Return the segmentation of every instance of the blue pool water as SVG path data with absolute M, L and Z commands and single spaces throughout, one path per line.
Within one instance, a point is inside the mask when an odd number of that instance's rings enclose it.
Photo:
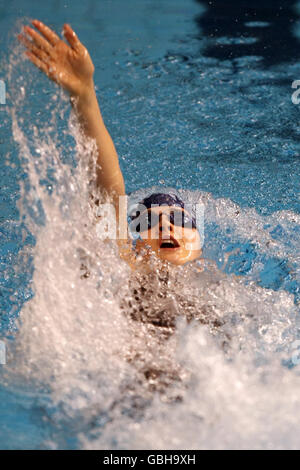
M 299 448 L 299 375 L 296 342 L 299 338 L 300 249 L 300 106 L 292 103 L 292 83 L 300 78 L 300 1 L 230 1 L 225 9 L 223 1 L 157 0 L 50 1 L 40 5 L 32 0 L 0 2 L 0 26 L 1 54 L 0 77 L 7 85 L 7 105 L 0 105 L 0 335 L 7 341 L 8 363 L 1 366 L 0 407 L 0 448 L 265 448 Z M 123 384 L 136 381 L 135 373 L 115 352 L 120 346 L 124 358 L 129 344 L 146 354 L 144 333 L 130 329 L 114 303 L 118 287 L 129 277 L 125 267 L 120 267 L 116 253 L 99 246 L 99 264 L 105 290 L 99 292 L 92 283 L 82 287 L 73 276 L 72 246 L 84 246 L 92 252 L 95 240 L 80 239 L 82 226 L 76 211 L 65 217 L 63 202 L 83 213 L 85 199 L 78 192 L 69 200 L 71 182 L 84 190 L 82 167 L 73 181 L 71 171 L 77 158 L 74 140 L 70 135 L 69 105 L 64 96 L 22 57 L 14 35 L 29 18 L 38 18 L 60 32 L 64 22 L 70 23 L 88 49 L 96 66 L 95 81 L 104 119 L 116 145 L 128 192 L 158 187 L 173 187 L 205 205 L 205 233 L 204 256 L 214 261 L 226 277 L 223 284 L 205 289 L 197 277 L 182 285 L 187 297 L 197 295 L 224 319 L 221 338 L 203 326 L 178 325 L 176 344 L 171 341 L 155 360 L 177 361 L 193 376 L 182 381 L 188 385 L 183 401 L 177 404 L 145 394 L 143 385 L 136 393 L 149 403 L 143 413 L 137 414 L 134 406 L 119 399 Z M 223 335 L 232 337 L 232 346 L 226 356 L 221 346 Z M 56 180 L 62 188 L 54 205 L 48 193 L 55 191 Z M 47 161 L 44 175 L 37 178 L 40 159 Z

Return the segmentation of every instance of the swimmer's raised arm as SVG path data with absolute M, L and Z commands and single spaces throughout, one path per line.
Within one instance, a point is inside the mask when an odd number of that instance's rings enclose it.
M 70 93 L 71 101 L 77 113 L 81 125 L 85 135 L 95 139 L 98 153 L 97 160 L 97 184 L 113 196 L 116 206 L 118 202 L 118 196 L 126 194 L 123 176 L 120 169 L 117 153 L 113 142 L 103 120 L 96 96 L 93 77 L 94 73 L 94 65 L 88 52 L 70 26 L 65 23 L 63 31 L 68 44 L 64 41 L 53 31 L 40 21 L 35 20 L 31 22 L 39 32 L 28 26 L 24 26 L 24 33 L 19 35 L 18 39 L 26 46 L 26 54 L 31 61 L 51 79 Z

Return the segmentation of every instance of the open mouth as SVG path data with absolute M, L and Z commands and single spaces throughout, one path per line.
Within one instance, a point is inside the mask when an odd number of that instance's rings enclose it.
M 167 240 L 163 240 L 160 246 L 161 249 L 172 249 L 179 248 L 180 246 L 176 239 L 175 239 L 171 237 L 171 238 Z

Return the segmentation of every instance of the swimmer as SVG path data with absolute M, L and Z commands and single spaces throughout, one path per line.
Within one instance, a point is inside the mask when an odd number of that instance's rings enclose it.
M 85 137 L 94 139 L 97 150 L 97 160 L 96 183 L 97 187 L 108 194 L 113 202 L 119 221 L 119 200 L 126 195 L 124 180 L 119 164 L 118 156 L 112 139 L 104 123 L 96 96 L 93 76 L 95 68 L 88 52 L 68 23 L 63 26 L 63 35 L 66 41 L 62 40 L 55 32 L 38 20 L 32 20 L 32 26 L 24 26 L 23 32 L 17 36 L 26 49 L 25 53 L 32 63 L 43 72 L 52 80 L 67 91 Z M 155 253 L 160 259 L 176 265 L 182 265 L 201 256 L 201 239 L 196 224 L 195 214 L 189 212 L 180 198 L 174 194 L 154 193 L 140 202 L 135 213 L 131 214 L 130 230 L 138 236 L 135 245 L 135 256 L 128 254 L 128 241 L 124 244 L 119 239 L 120 254 L 133 266 L 132 260 L 143 254 L 145 260 L 150 254 Z

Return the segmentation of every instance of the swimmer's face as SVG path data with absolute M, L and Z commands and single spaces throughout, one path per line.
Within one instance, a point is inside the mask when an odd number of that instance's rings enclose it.
M 202 253 L 200 236 L 198 230 L 189 225 L 182 227 L 181 222 L 184 213 L 188 219 L 190 215 L 180 207 L 166 206 L 161 206 L 148 209 L 148 216 L 154 221 L 148 229 L 140 232 L 141 239 L 137 240 L 136 249 L 141 252 L 147 248 L 155 252 L 159 258 L 177 265 L 182 265 L 188 262 L 196 259 L 200 257 Z

